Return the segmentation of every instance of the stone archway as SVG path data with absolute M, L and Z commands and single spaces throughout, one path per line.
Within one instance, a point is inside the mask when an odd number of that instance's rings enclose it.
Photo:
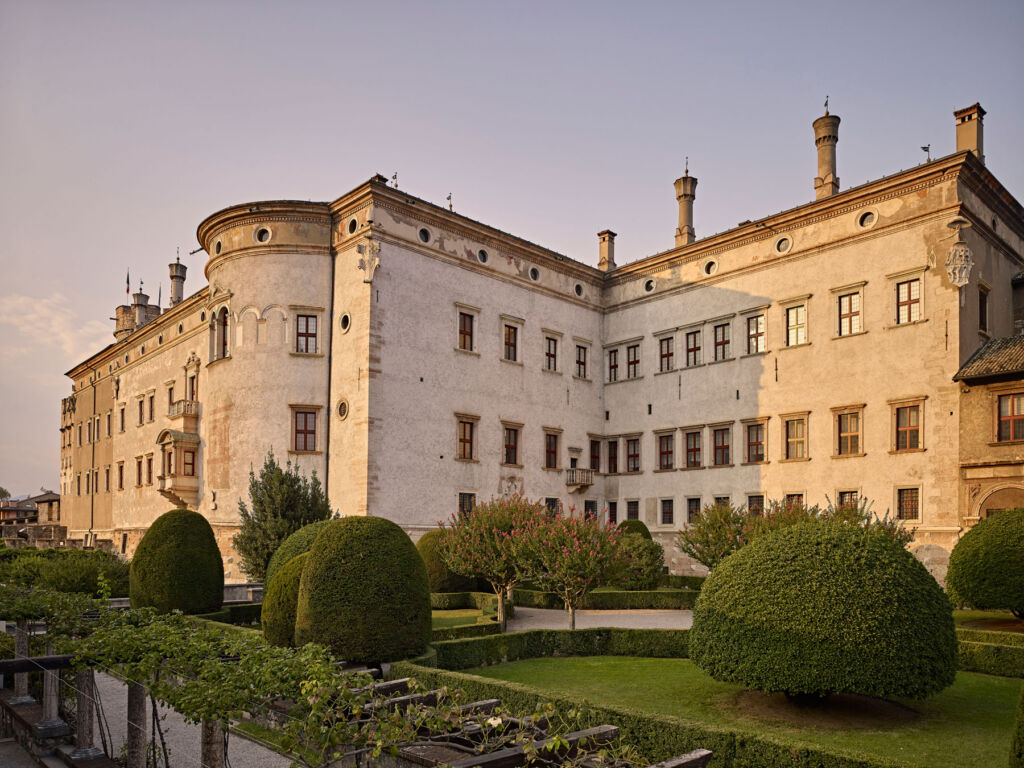
M 979 506 L 977 513 L 981 520 L 1005 510 L 1019 508 L 1024 508 L 1024 486 L 1018 485 L 1007 485 L 993 491 L 986 496 Z

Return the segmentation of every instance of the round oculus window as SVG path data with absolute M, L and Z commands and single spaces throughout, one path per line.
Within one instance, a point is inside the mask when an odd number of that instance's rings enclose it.
M 351 326 L 351 319 L 350 314 L 346 313 L 341 316 L 340 321 L 340 327 L 343 332 L 348 332 Z
M 217 240 L 215 244 L 214 251 L 215 249 L 215 255 L 219 255 L 220 254 L 222 249 L 222 245 L 221 241 Z
M 655 287 L 655 279 L 647 279 L 644 284 L 644 290 L 647 292 L 652 292 Z
M 352 218 L 348 223 L 347 229 L 349 234 L 354 234 L 358 227 L 358 222 L 356 218 Z
M 581 297 L 583 294 L 583 289 L 582 285 L 577 283 L 574 287 L 574 292 L 576 296 Z
M 485 264 L 488 260 L 488 253 L 482 249 L 478 251 L 477 257 L 479 262 Z
M 181 324 L 179 324 L 177 330 L 177 331 L 180 335 L 183 331 L 183 325 Z
M 337 407 L 337 413 L 340 420 L 345 420 L 349 413 L 349 406 L 346 400 L 339 400 Z
M 792 244 L 791 240 L 787 237 L 783 237 L 776 241 L 775 248 L 776 252 L 782 254 L 788 252 L 791 248 Z
M 424 243 L 429 243 L 431 238 L 430 232 L 425 228 L 421 228 L 418 233 L 419 239 Z
M 705 275 L 712 275 L 716 273 L 718 268 L 717 262 L 713 260 L 708 260 L 703 266 L 702 270 Z
M 867 228 L 872 226 L 876 221 L 876 214 L 872 211 L 867 211 L 860 215 L 858 219 L 858 225 L 862 228 Z
M 540 274 L 539 270 L 535 267 L 531 267 L 529 271 L 529 275 L 531 280 L 535 281 L 539 280 Z
M 269 229 L 265 227 L 260 227 L 262 228 L 257 229 L 254 236 L 257 242 L 261 243 L 265 243 L 269 241 L 271 237 L 271 233 Z

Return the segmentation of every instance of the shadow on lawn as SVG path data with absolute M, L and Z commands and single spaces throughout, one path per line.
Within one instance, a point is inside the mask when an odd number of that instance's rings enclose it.
M 756 691 L 746 690 L 734 694 L 732 705 L 737 713 L 754 718 L 801 727 L 850 730 L 885 730 L 913 723 L 921 717 L 920 713 L 911 708 L 897 702 L 853 694 L 836 694 L 821 698 L 791 698 L 783 694 L 770 695 Z

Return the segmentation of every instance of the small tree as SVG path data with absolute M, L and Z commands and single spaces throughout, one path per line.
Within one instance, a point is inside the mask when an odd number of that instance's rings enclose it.
M 310 523 L 327 519 L 331 516 L 329 503 L 315 471 L 306 479 L 289 460 L 283 470 L 270 450 L 258 477 L 251 468 L 249 483 L 250 504 L 239 499 L 240 531 L 233 538 L 234 546 L 240 557 L 242 570 L 251 578 L 258 581 L 264 580 L 268 563 L 276 550 L 291 533 Z
M 743 536 L 746 519 L 743 508 L 738 508 L 727 503 L 708 505 L 692 520 L 687 528 L 677 534 L 677 545 L 680 550 L 711 570 L 726 557 L 745 543 Z
M 9 499 L 11 495 L 9 491 L 4 487 L 0 486 L 0 500 L 4 500 Z
M 498 598 L 498 620 L 502 632 L 506 630 L 505 594 L 521 579 L 522 569 L 518 563 L 523 532 L 537 520 L 548 517 L 546 509 L 540 502 L 531 502 L 518 495 L 496 499 L 476 506 L 467 514 L 455 513 L 448 524 L 441 523 L 439 551 L 451 570 L 465 576 L 481 578 L 490 583 Z
M 576 613 L 587 595 L 608 572 L 616 570 L 620 556 L 617 542 L 620 532 L 594 517 L 573 515 L 574 510 L 571 506 L 568 517 L 560 513 L 552 518 L 534 517 L 522 532 L 519 555 L 522 571 L 543 589 L 561 598 L 569 614 L 569 629 L 574 631 Z M 636 534 L 624 534 L 628 537 Z

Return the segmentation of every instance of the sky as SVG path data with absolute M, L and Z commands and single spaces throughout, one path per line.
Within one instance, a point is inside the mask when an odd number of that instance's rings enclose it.
M 980 101 L 986 110 L 984 148 L 988 167 L 1011 193 L 1024 200 L 1024 3 L 1019 2 L 704 2 L 261 2 L 68 2 L 1 0 L 0 20 L 0 484 L 16 495 L 59 486 L 60 399 L 71 392 L 65 371 L 112 341 L 112 309 L 125 300 L 125 274 L 168 303 L 168 265 L 179 251 L 189 269 L 186 296 L 202 287 L 205 253 L 194 253 L 198 222 L 221 207 L 264 199 L 333 200 L 378 173 L 397 175 L 401 189 L 442 205 L 450 193 L 456 211 L 587 263 L 597 264 L 599 230 L 614 229 L 619 265 L 672 247 L 677 214 L 673 185 L 687 159 L 698 184 L 694 218 L 698 239 L 812 200 L 816 160 L 811 124 L 829 96 L 830 111 L 842 117 L 837 165 L 843 189 L 919 164 L 929 143 L 933 158 L 955 151 L 953 110 Z

